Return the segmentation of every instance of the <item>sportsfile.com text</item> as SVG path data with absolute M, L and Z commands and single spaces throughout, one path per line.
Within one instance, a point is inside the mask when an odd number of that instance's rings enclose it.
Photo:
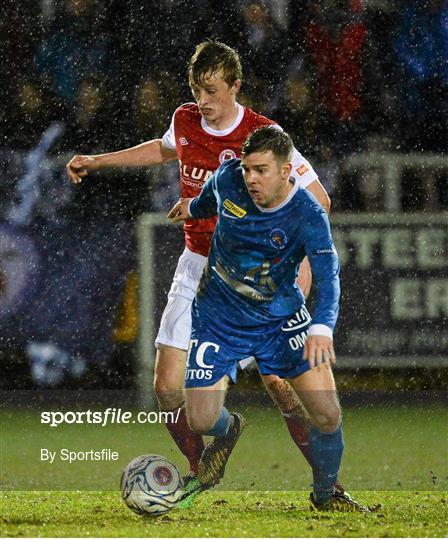
M 40 424 L 47 424 L 51 427 L 57 427 L 62 424 L 94 424 L 103 427 L 110 424 L 131 424 L 140 423 L 138 424 L 175 423 L 178 421 L 179 411 L 143 411 L 135 412 L 124 410 L 120 408 L 108 408 L 103 411 L 93 411 L 89 409 L 85 411 L 42 411 L 40 417 Z

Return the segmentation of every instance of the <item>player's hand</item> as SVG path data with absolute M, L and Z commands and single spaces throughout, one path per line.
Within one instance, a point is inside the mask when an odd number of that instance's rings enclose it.
M 304 348 L 303 359 L 308 360 L 311 370 L 324 368 L 329 369 L 331 365 L 336 362 L 336 358 L 332 338 L 320 335 L 312 335 L 307 337 Z
M 189 203 L 193 198 L 181 198 L 172 208 L 167 215 L 167 218 L 173 223 L 177 223 L 180 221 L 184 221 L 191 218 L 188 212 Z
M 83 177 L 85 177 L 89 172 L 99 168 L 99 164 L 95 156 L 75 155 L 69 162 L 66 167 L 67 173 L 72 183 L 77 184 L 81 182 Z

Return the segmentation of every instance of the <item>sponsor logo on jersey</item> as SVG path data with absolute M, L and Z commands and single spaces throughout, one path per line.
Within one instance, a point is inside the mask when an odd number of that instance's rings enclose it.
M 284 249 L 287 243 L 287 236 L 285 232 L 281 229 L 279 228 L 275 228 L 277 229 L 273 229 L 270 233 L 270 241 L 272 245 L 276 248 L 281 250 Z
M 211 380 L 213 375 L 214 364 L 209 364 L 205 362 L 205 354 L 208 349 L 212 349 L 209 354 L 213 351 L 215 353 L 219 353 L 220 346 L 212 342 L 204 342 L 200 344 L 198 339 L 191 339 L 188 353 L 188 357 L 185 375 L 186 380 Z M 197 367 L 191 367 L 191 363 L 195 364 Z
M 296 168 L 296 172 L 301 176 L 303 176 L 307 171 L 308 173 L 309 168 L 304 164 L 303 164 Z
M 282 328 L 282 331 L 287 332 L 293 332 L 295 333 L 288 338 L 289 347 L 294 351 L 304 348 L 308 333 L 308 328 L 311 322 L 311 317 L 305 305 L 304 304 L 299 311 L 295 313 L 293 317 L 288 320 Z
M 194 188 L 198 190 L 201 190 L 203 184 L 200 182 L 194 182 L 183 179 L 183 184 Z
M 282 331 L 289 332 L 300 330 L 310 324 L 311 320 L 311 317 L 306 307 L 307 306 L 302 306 L 300 310 L 294 314 L 294 316 L 288 320 L 284 326 L 282 327 Z
M 184 146 L 189 144 L 188 141 L 185 137 L 181 137 L 179 140 L 180 144 Z
M 180 163 L 180 172 L 183 180 L 185 184 L 202 187 L 201 186 L 213 173 L 213 171 L 197 167 L 189 167 L 181 162 Z M 188 183 L 187 179 L 191 180 Z M 194 183 L 191 182 L 194 181 Z
M 246 211 L 228 199 L 225 199 L 223 205 L 225 209 L 226 209 L 232 214 L 238 218 L 243 218 L 247 213 Z M 224 212 L 222 214 L 226 215 Z M 232 216 L 227 216 L 230 217 Z
M 335 247 L 333 246 L 330 248 L 326 248 L 316 249 L 312 251 L 312 255 L 315 256 L 329 254 L 335 254 L 336 252 Z
M 288 342 L 292 350 L 296 351 L 304 347 L 307 337 L 307 331 L 303 331 L 305 332 L 301 332 L 296 335 L 289 338 Z
M 219 156 L 219 160 L 220 164 L 221 164 L 228 160 L 233 159 L 237 157 L 235 152 L 233 150 L 229 149 L 226 149 L 222 151 Z

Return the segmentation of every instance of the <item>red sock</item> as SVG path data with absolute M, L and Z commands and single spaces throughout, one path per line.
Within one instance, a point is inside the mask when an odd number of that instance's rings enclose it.
M 189 462 L 190 470 L 196 474 L 198 473 L 198 464 L 204 448 L 204 444 L 202 436 L 194 433 L 189 427 L 184 406 L 182 404 L 177 418 L 177 422 L 171 421 L 166 421 L 166 426 L 176 444 L 180 450 L 187 458 Z M 175 420 L 176 419 L 178 408 L 173 411 Z
M 312 463 L 310 453 L 309 439 L 310 431 L 310 426 L 305 422 L 292 413 L 291 416 L 288 412 L 284 412 L 283 416 L 287 425 L 289 432 L 294 442 L 301 452 L 309 464 L 312 466 Z
M 312 461 L 309 442 L 310 426 L 305 422 L 292 413 L 291 415 L 287 411 L 283 416 L 287 425 L 290 434 L 294 442 L 312 468 Z M 342 493 L 345 491 L 342 485 L 338 480 L 335 485 L 336 490 Z

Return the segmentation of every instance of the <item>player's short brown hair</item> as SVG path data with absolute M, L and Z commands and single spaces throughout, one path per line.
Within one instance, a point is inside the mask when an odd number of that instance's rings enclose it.
M 242 159 L 255 152 L 264 153 L 262 152 L 272 151 L 276 160 L 280 163 L 288 162 L 291 161 L 294 147 L 291 137 L 279 128 L 274 126 L 264 126 L 254 131 L 248 136 L 243 144 L 241 153 Z
M 236 51 L 230 47 L 218 41 L 212 40 L 207 40 L 197 45 L 195 51 L 188 64 L 188 73 L 189 79 L 199 86 L 202 86 L 204 79 L 207 74 L 212 74 L 222 70 L 225 82 L 230 86 L 237 80 L 242 80 L 242 69 L 240 57 Z

